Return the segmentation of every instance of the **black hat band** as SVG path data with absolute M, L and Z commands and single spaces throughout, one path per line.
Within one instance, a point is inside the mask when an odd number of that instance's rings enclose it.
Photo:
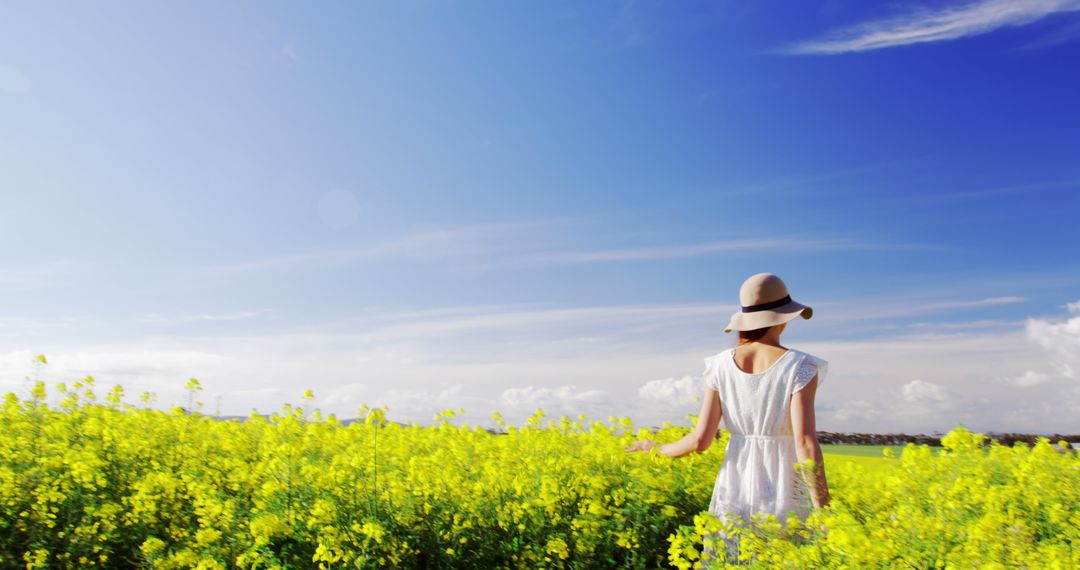
M 741 309 L 742 312 L 747 313 L 767 310 L 782 306 L 792 301 L 790 295 L 786 295 L 786 296 L 778 300 L 770 302 L 748 306 L 743 306 Z

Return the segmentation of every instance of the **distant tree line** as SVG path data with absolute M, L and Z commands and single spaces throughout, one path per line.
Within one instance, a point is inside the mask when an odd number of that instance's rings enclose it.
M 920 434 L 884 433 L 853 433 L 818 431 L 817 436 L 819 443 L 824 444 L 887 445 L 905 445 L 909 443 L 941 447 L 941 437 L 946 434 L 934 431 L 931 435 Z M 1080 434 L 1061 435 L 1056 433 L 1051 435 L 1012 433 L 985 432 L 987 439 L 983 445 L 989 445 L 990 440 L 995 440 L 1003 445 L 1011 447 L 1017 442 L 1023 442 L 1030 446 L 1034 445 L 1038 437 L 1047 437 L 1053 446 L 1063 440 L 1070 443 L 1074 449 L 1080 447 Z M 246 420 L 248 416 L 218 416 L 219 420 Z M 495 435 L 506 435 L 504 429 L 484 428 L 484 430 Z M 354 418 L 340 420 L 344 426 L 359 420 Z M 387 420 L 389 424 L 394 423 L 406 427 L 406 423 Z M 258 414 L 269 419 L 268 414 Z M 654 431 L 662 428 L 653 426 Z
M 932 446 L 941 446 L 941 435 L 916 435 L 892 433 L 881 434 L 867 433 L 849 433 L 818 431 L 817 435 L 819 443 L 826 444 L 894 445 L 905 445 L 910 442 L 919 445 L 924 444 Z M 990 440 L 995 440 L 1003 445 L 1011 447 L 1017 442 L 1023 442 L 1031 446 L 1035 444 L 1038 437 L 1047 437 L 1053 445 L 1062 440 L 1066 441 L 1071 444 L 1080 442 L 1080 434 L 1066 435 L 1056 434 L 1050 435 L 986 432 L 987 439 L 984 444 L 989 445 Z

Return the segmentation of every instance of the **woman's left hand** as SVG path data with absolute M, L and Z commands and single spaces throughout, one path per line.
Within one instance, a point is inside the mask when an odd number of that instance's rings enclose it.
M 654 441 L 650 440 L 643 440 L 639 441 L 635 441 L 631 446 L 625 448 L 625 452 L 643 451 L 648 452 L 654 447 L 658 447 L 660 444 Z

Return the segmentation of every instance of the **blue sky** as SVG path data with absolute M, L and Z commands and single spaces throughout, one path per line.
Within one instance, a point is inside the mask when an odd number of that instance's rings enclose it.
M 319 408 L 350 417 L 360 402 L 386 403 L 399 419 L 428 420 L 433 412 L 460 405 L 479 423 L 496 407 L 513 419 L 540 407 L 550 414 L 628 415 L 647 424 L 696 412 L 702 359 L 734 342 L 723 330 L 743 279 L 762 270 L 779 274 L 816 316 L 788 327 L 784 341 L 831 361 L 831 376 L 818 391 L 819 429 L 834 431 L 946 431 L 958 422 L 982 430 L 1077 431 L 1068 417 L 1080 411 L 1080 304 L 1080 264 L 1075 256 L 1080 183 L 1080 2 L 865 3 L 475 2 L 326 3 L 21 4 L 0 18 L 0 357 L 0 389 L 25 392 L 33 353 L 50 356 L 43 378 L 56 383 L 92 373 L 101 383 L 157 392 L 162 404 L 180 403 L 186 378 L 203 380 L 208 406 L 229 414 L 271 410 L 313 387 Z

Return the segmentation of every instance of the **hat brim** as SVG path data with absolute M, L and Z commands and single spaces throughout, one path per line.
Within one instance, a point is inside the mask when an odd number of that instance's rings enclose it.
M 724 332 L 753 330 L 783 324 L 799 316 L 809 320 L 813 314 L 813 308 L 794 301 L 792 301 L 784 305 L 773 309 L 748 313 L 737 311 L 733 314 Z

